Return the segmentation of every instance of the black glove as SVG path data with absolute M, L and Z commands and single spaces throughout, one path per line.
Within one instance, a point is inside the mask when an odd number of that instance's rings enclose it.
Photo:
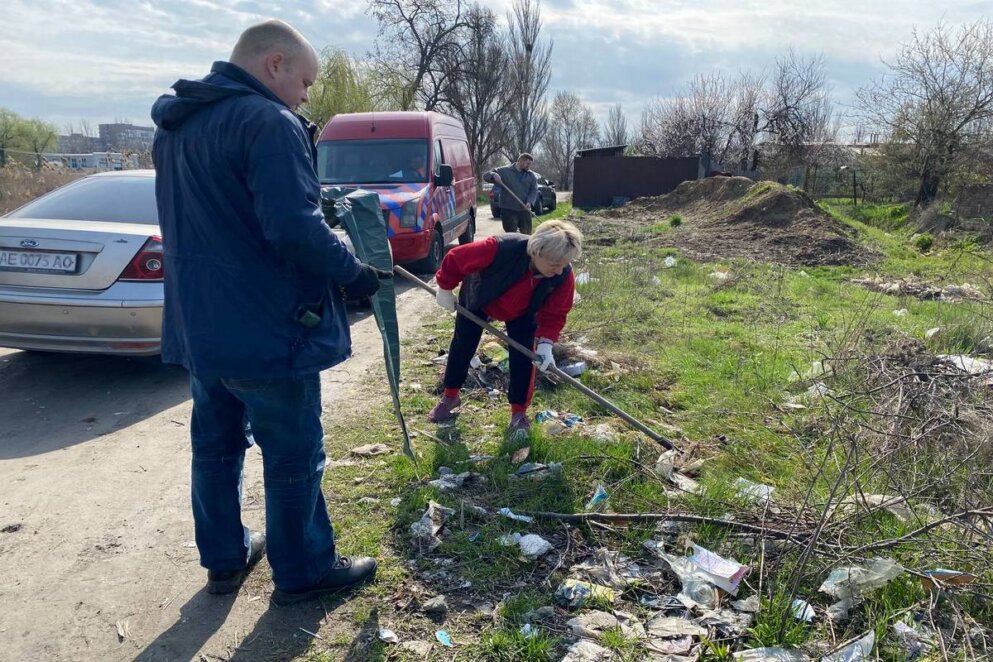
M 347 299 L 352 300 L 360 300 L 368 298 L 377 292 L 380 286 L 379 280 L 393 277 L 392 272 L 381 270 L 367 264 L 362 263 L 358 278 L 343 287 Z

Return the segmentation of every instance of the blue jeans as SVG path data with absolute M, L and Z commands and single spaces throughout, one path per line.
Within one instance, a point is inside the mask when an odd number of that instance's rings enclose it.
M 249 530 L 241 522 L 241 488 L 245 450 L 255 442 L 262 452 L 265 490 L 267 553 L 275 585 L 285 591 L 298 591 L 314 585 L 330 570 L 336 559 L 334 536 L 321 486 L 326 459 L 323 444 L 319 374 L 295 379 L 245 379 L 191 378 L 193 409 L 191 430 L 192 446 L 192 499 L 196 541 L 203 567 L 217 572 L 243 569 L 249 554 Z

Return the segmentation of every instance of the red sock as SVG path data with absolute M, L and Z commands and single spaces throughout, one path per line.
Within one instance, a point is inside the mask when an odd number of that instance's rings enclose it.
M 517 414 L 525 414 L 527 410 L 527 405 L 511 404 L 511 411 L 512 415 Z
M 460 388 L 444 388 L 444 397 L 451 398 L 455 398 L 459 397 L 460 392 Z

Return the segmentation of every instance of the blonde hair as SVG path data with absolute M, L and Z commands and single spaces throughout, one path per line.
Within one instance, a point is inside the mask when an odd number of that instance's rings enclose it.
M 553 220 L 542 223 L 528 241 L 527 250 L 528 255 L 532 257 L 540 257 L 556 262 L 563 261 L 570 262 L 580 257 L 582 250 L 582 245 L 583 236 L 579 229 L 571 223 L 566 221 Z

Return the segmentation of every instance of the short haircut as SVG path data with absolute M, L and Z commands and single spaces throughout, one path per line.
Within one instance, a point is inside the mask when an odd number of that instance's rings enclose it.
M 534 157 L 529 153 L 526 152 L 522 153 L 518 156 L 517 161 L 525 160 L 534 161 Z
M 540 257 L 555 262 L 563 261 L 570 262 L 581 256 L 583 235 L 577 227 L 570 222 L 557 220 L 551 220 L 540 224 L 528 241 L 527 250 L 528 255 L 532 257 Z
M 282 52 L 290 62 L 294 61 L 300 55 L 308 51 L 313 52 L 313 48 L 304 36 L 286 22 L 276 19 L 272 19 L 261 22 L 246 29 L 239 38 L 231 54 L 230 62 L 248 62 L 275 52 Z

